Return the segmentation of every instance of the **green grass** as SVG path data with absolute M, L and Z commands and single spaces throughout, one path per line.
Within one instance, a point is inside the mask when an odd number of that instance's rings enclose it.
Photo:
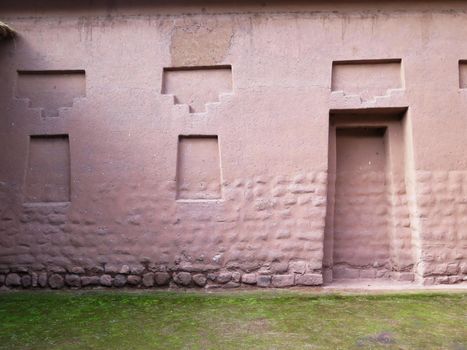
M 154 293 L 102 292 L 69 293 L 33 292 L 0 293 L 0 349 L 113 349 L 357 349 L 467 349 L 467 294 L 444 294 L 364 295 L 319 295 L 294 292 L 280 292 L 216 294 L 158 292 Z

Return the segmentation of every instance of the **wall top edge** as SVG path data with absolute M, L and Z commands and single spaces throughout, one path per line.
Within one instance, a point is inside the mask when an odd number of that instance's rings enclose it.
M 182 9 L 182 11 L 194 11 L 198 10 L 202 13 L 214 10 L 231 12 L 231 9 L 264 12 L 277 10 L 284 11 L 316 11 L 379 10 L 383 11 L 390 10 L 406 11 L 420 10 L 424 11 L 437 10 L 467 10 L 467 2 L 460 0 L 397 0 L 313 0 L 309 1 L 301 0 L 216 0 L 93 0 L 83 1 L 61 0 L 1 0 L 0 5 L 0 13 L 4 16 L 21 12 L 34 12 L 35 16 L 48 12 L 66 11 L 70 14 L 75 11 L 97 10 L 107 12 L 117 12 L 137 8 L 169 10 L 174 9 Z

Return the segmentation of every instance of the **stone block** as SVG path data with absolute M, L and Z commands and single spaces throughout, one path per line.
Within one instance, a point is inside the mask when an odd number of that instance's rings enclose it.
M 73 287 L 79 288 L 81 285 L 81 279 L 79 275 L 71 274 L 67 274 L 65 277 L 65 281 L 68 286 Z
M 5 285 L 9 287 L 17 287 L 21 285 L 21 278 L 18 274 L 14 273 L 11 273 L 6 276 Z
M 168 285 L 169 281 L 170 281 L 170 277 L 169 273 L 165 272 L 156 272 L 154 276 L 156 284 L 159 286 L 163 286 Z
M 249 284 L 256 284 L 257 280 L 257 277 L 255 273 L 251 273 L 249 274 L 243 274 L 241 278 L 242 283 Z
M 11 272 L 20 273 L 26 273 L 28 272 L 28 268 L 24 266 L 19 265 L 15 265 L 10 268 Z
M 85 272 L 84 268 L 83 268 L 79 266 L 74 266 L 69 269 L 69 271 L 70 273 L 75 274 L 84 274 Z
M 123 274 L 118 274 L 114 277 L 113 281 L 113 285 L 116 287 L 120 288 L 124 286 L 127 282 L 127 277 Z
M 106 274 L 116 274 L 120 272 L 120 268 L 115 265 L 107 264 L 106 263 L 104 270 Z
M 232 275 L 232 280 L 237 283 L 239 283 L 241 279 L 241 273 L 239 272 L 233 272 Z
M 277 263 L 272 263 L 271 266 L 270 271 L 271 269 L 272 273 L 277 274 L 285 273 L 288 271 L 289 265 L 287 262 L 279 262 Z
M 272 286 L 275 287 L 279 288 L 290 287 L 294 285 L 295 283 L 295 278 L 294 274 L 289 274 L 287 275 L 273 275 L 272 278 Z
M 135 286 L 141 283 L 141 277 L 138 275 L 129 275 L 127 279 L 127 283 L 130 285 Z
M 322 260 L 320 259 L 312 259 L 312 261 L 308 262 L 307 265 L 307 272 L 313 272 L 322 268 Z
M 265 275 L 258 275 L 256 281 L 258 287 L 269 287 L 271 284 L 271 276 Z
M 130 267 L 130 273 L 134 275 L 142 275 L 144 273 L 145 269 L 146 268 L 142 265 L 133 265 L 131 266 Z
M 203 274 L 195 274 L 193 277 L 193 281 L 196 285 L 200 287 L 204 287 L 206 285 L 207 281 L 207 279 L 205 275 Z
M 99 277 L 97 276 L 82 276 L 81 279 L 81 284 L 84 288 L 84 286 L 88 286 L 99 285 Z
M 38 274 L 38 285 L 43 288 L 45 288 L 47 285 L 48 278 L 47 273 L 43 272 Z
M 186 272 L 181 272 L 174 274 L 173 278 L 176 284 L 184 286 L 188 286 L 191 282 L 192 278 L 190 273 Z
M 220 272 L 216 279 L 217 281 L 218 282 L 222 284 L 226 283 L 230 281 L 232 277 L 232 273 L 228 272 Z
M 333 278 L 336 279 L 355 279 L 359 278 L 359 274 L 360 270 L 359 269 L 349 268 L 345 266 L 335 266 L 333 270 Z
M 291 273 L 304 274 L 306 271 L 306 262 L 302 261 L 293 261 L 289 263 L 289 267 L 288 271 Z
M 390 278 L 390 271 L 386 270 L 376 270 L 376 278 Z
M 62 266 L 58 266 L 52 265 L 54 266 L 48 266 L 47 269 L 48 272 L 57 274 L 60 273 L 66 273 L 66 272 L 65 268 L 61 267 Z
M 29 275 L 23 275 L 21 278 L 21 283 L 24 288 L 28 288 L 32 286 L 32 277 Z
M 415 278 L 415 276 L 413 272 L 399 272 L 393 274 L 394 279 L 398 280 L 399 281 L 413 282 Z
M 435 284 L 449 284 L 449 277 L 447 276 L 440 276 L 435 278 Z
M 107 287 L 111 287 L 112 285 L 112 279 L 111 275 L 107 274 L 101 275 L 99 281 L 101 285 Z
M 452 263 L 447 265 L 446 273 L 449 275 L 456 275 L 458 273 L 459 269 L 459 267 L 457 263 Z
M 38 274 L 35 272 L 31 272 L 31 286 L 33 287 L 37 287 L 38 283 Z
M 208 273 L 207 275 L 207 279 L 211 281 L 215 281 L 217 277 L 217 274 L 213 272 L 212 273 Z
M 57 274 L 52 274 L 49 278 L 48 282 L 51 289 L 59 289 L 63 288 L 64 284 L 64 279 L 61 275 Z
M 227 283 L 223 285 L 223 288 L 231 289 L 232 288 L 236 288 L 240 287 L 240 283 L 234 282 L 235 281 L 231 281 L 227 282 Z
M 104 268 L 100 266 L 93 266 L 89 268 L 89 272 L 92 274 L 96 275 L 100 275 L 100 274 L 104 273 Z
M 453 275 L 455 276 L 448 276 L 448 283 L 451 284 L 455 284 L 461 282 L 463 280 L 463 276 Z
M 435 280 L 434 277 L 425 277 L 422 282 L 424 286 L 430 286 L 435 284 Z
M 303 275 L 296 275 L 295 278 L 295 282 L 297 285 L 306 286 L 315 286 L 322 285 L 323 283 L 323 276 L 320 274 L 305 274 Z
M 142 282 L 143 286 L 149 288 L 149 287 L 153 287 L 155 282 L 154 279 L 154 273 L 152 272 L 150 272 L 143 275 L 143 277 Z
M 130 272 L 130 267 L 127 265 L 122 265 L 122 266 L 119 271 L 120 274 L 129 274 Z

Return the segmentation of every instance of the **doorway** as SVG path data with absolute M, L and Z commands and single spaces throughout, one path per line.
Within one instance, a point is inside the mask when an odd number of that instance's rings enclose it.
M 405 142 L 403 123 L 405 111 L 377 110 L 332 113 L 330 117 L 329 150 L 329 180 L 327 213 L 323 263 L 325 282 L 350 279 L 396 279 L 399 273 L 413 270 L 410 227 L 400 225 L 402 216 L 410 221 L 405 184 Z

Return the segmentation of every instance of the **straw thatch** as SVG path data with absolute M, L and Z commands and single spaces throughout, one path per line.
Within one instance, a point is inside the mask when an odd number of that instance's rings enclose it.
M 14 35 L 14 31 L 9 26 L 4 23 L 0 21 L 0 39 L 11 37 Z

